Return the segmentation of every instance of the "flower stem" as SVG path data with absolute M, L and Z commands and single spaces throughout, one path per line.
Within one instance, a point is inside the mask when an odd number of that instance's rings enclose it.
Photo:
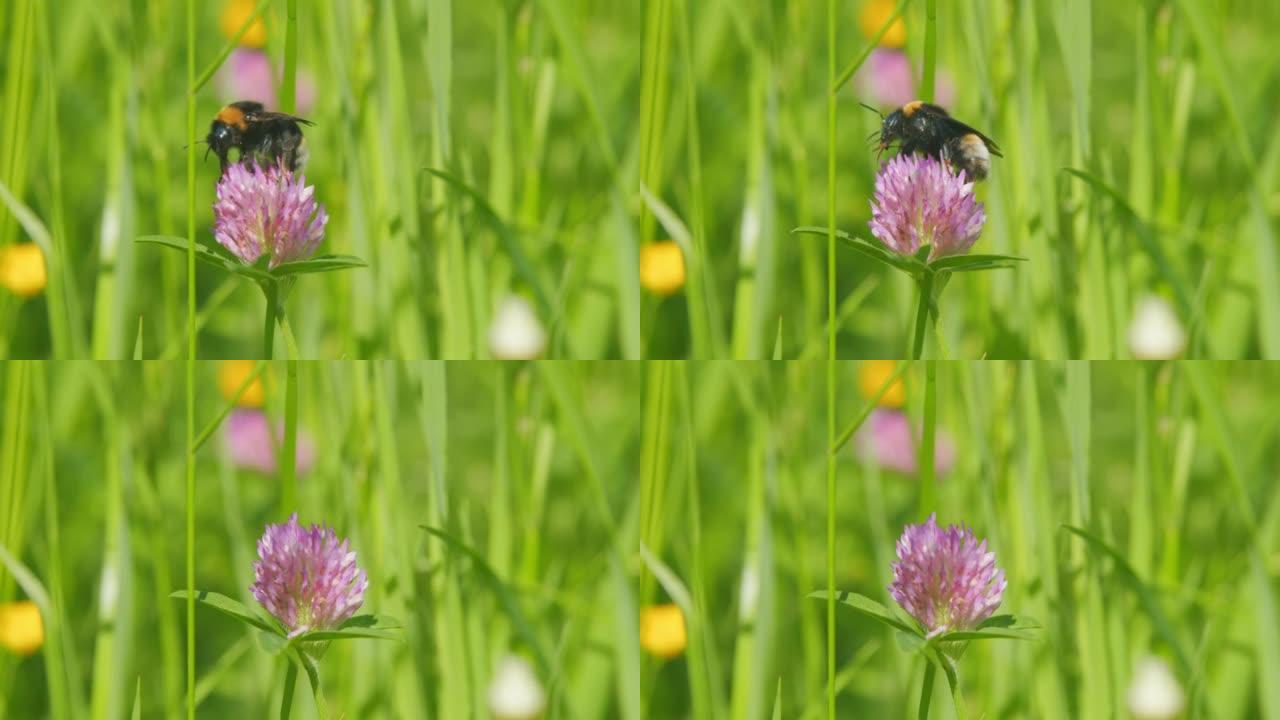
M 287 666 L 284 689 L 279 716 L 280 720 L 288 720 L 290 715 L 293 698 L 297 680 L 297 667 L 291 662 L 287 662 Z
M 936 0 L 926 0 L 926 15 L 922 85 L 922 99 L 926 102 L 933 102 L 935 94 L 936 36 Z
M 923 351 L 924 338 L 926 329 L 933 284 L 933 275 L 927 272 L 918 280 L 919 291 L 919 301 L 916 314 L 912 354 L 912 359 L 920 359 Z
M 920 500 L 919 517 L 921 521 L 936 509 L 935 451 L 936 423 L 936 360 L 925 361 L 926 375 L 922 440 L 918 450 L 919 476 L 922 490 Z
M 298 360 L 291 357 L 287 362 L 284 437 L 280 466 L 280 476 L 282 487 L 280 517 L 287 518 L 296 508 L 297 502 L 296 463 L 297 428 L 297 386 Z
M 917 718 L 920 720 L 927 720 L 928 717 L 936 669 L 933 663 L 926 660 L 926 667 L 922 685 Z
M 273 349 L 276 318 L 278 311 L 277 307 L 279 294 L 278 282 L 272 281 L 262 286 L 266 301 L 266 307 L 263 331 L 263 359 L 270 361 L 273 357 Z

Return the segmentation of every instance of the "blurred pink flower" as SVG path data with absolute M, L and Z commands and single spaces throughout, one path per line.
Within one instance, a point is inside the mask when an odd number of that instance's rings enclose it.
M 892 108 L 896 108 L 918 99 L 911 61 L 902 50 L 879 47 L 873 50 L 857 73 L 856 86 L 859 92 L 869 104 Z M 935 103 L 949 108 L 954 99 L 954 84 L 949 74 L 939 67 L 937 74 Z
M 859 457 L 870 460 L 882 468 L 907 475 L 915 475 L 918 469 L 916 449 L 909 420 L 902 411 L 876 408 L 868 417 L 855 439 L 855 449 Z M 935 439 L 935 474 L 940 478 L 948 473 L 954 467 L 956 450 L 953 441 L 945 431 L 938 429 Z
M 237 409 L 232 411 L 225 421 L 223 439 L 224 448 L 234 466 L 259 472 L 268 475 L 276 474 L 278 466 L 269 429 L 269 422 L 265 414 L 259 410 L 249 409 Z M 299 428 L 295 456 L 296 472 L 299 477 L 308 473 L 314 465 L 316 451 L 314 441 L 308 433 Z M 274 444 L 283 445 L 283 425 L 277 422 Z
M 246 100 L 261 102 L 269 109 L 278 109 L 276 87 L 277 75 L 267 54 L 261 50 L 239 47 L 232 51 L 217 73 L 215 80 L 220 96 L 228 102 Z M 314 107 L 316 88 L 314 80 L 308 71 L 299 68 L 297 79 L 296 114 L 303 117 L 308 115 Z

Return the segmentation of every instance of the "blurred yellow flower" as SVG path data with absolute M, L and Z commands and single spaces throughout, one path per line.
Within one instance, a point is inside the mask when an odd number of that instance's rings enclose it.
M 0 248 L 0 285 L 19 296 L 28 298 L 37 295 L 45 288 L 47 280 L 46 266 L 43 253 L 35 243 L 20 243 Z
M 251 16 L 257 3 L 253 0 L 227 0 L 220 17 L 220 29 L 228 39 L 233 39 L 240 28 Z M 266 43 L 266 27 L 260 15 L 248 28 L 240 40 L 240 45 L 257 48 L 263 47 Z
M 868 399 L 874 398 L 882 386 L 892 376 L 897 365 L 896 361 L 886 360 L 862 361 L 858 368 L 858 383 L 861 394 Z M 878 404 L 882 407 L 900 408 L 905 404 L 906 396 L 904 384 L 900 376 L 889 387 L 881 398 Z
M 664 296 L 672 295 L 683 287 L 686 277 L 684 257 L 677 243 L 668 240 L 651 243 L 642 247 L 640 251 L 640 280 L 643 287 L 653 293 Z
M 684 617 L 679 607 L 673 604 L 647 606 L 642 611 L 640 621 L 640 639 L 642 647 L 651 654 L 660 658 L 669 659 L 677 656 L 684 651 L 687 644 L 687 637 Z
M 247 360 L 227 360 L 220 364 L 217 374 L 217 380 L 220 391 L 224 398 L 229 401 L 235 400 L 237 405 L 244 407 L 262 407 L 265 401 L 265 388 L 262 375 L 255 379 L 237 399 L 235 394 L 238 389 L 252 373 L 256 365 L 255 361 Z
M 28 601 L 20 601 L 0 604 L 0 645 L 18 655 L 28 656 L 39 650 L 44 643 L 44 628 L 41 614 L 35 603 Z
M 868 39 L 874 38 L 876 34 L 892 14 L 896 6 L 895 0 L 868 0 L 863 4 L 859 14 L 859 25 L 862 32 Z M 900 15 L 890 26 L 880 41 L 880 46 L 897 48 L 902 47 L 906 40 L 906 26 Z

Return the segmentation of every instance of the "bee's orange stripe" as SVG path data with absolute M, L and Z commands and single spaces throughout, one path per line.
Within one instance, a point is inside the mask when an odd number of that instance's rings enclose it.
M 923 101 L 916 100 L 903 106 L 902 111 L 905 116 L 909 118 L 924 104 Z
M 230 105 L 220 110 L 215 117 L 215 119 L 222 122 L 235 127 L 241 130 L 245 129 L 245 115 L 243 111 Z

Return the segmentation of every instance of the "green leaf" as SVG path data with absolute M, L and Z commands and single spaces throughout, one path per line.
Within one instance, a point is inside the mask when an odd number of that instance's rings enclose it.
M 288 655 L 293 664 L 301 668 L 306 673 L 319 716 L 327 718 L 327 707 L 323 695 L 318 667 L 315 660 L 306 652 L 295 645 L 290 645 L 288 649 Z
M 925 271 L 925 265 L 919 260 L 914 257 L 905 257 L 893 252 L 878 242 L 872 242 L 860 237 L 853 236 L 843 230 L 836 230 L 836 238 L 852 249 L 864 255 L 915 277 Z M 793 229 L 792 234 L 810 234 L 825 237 L 829 231 L 826 227 L 812 226 L 804 226 Z
M 227 596 L 208 591 L 196 591 L 195 600 L 200 603 L 223 614 L 266 632 L 282 635 L 281 629 L 273 626 L 254 614 L 243 604 Z M 185 599 L 189 596 L 186 590 L 181 590 L 170 594 L 170 598 Z
M 259 645 L 263 650 L 275 656 L 287 648 L 288 642 L 285 636 L 274 633 L 269 633 L 261 632 L 256 634 Z
M 337 628 L 329 630 L 321 630 L 304 633 L 295 638 L 295 642 L 321 641 L 361 638 L 396 640 L 401 639 L 400 634 L 392 631 L 402 629 L 400 623 L 392 618 L 373 615 L 360 615 L 352 618 L 345 622 Z
M 132 720 L 141 720 L 142 714 L 142 701 L 141 697 L 142 679 L 140 674 L 136 680 L 135 693 L 131 715 Z
M 957 720 L 967 720 L 966 706 L 962 694 L 955 662 L 945 653 L 935 646 L 931 645 L 925 649 L 925 655 L 931 666 L 935 666 L 942 669 L 947 682 L 952 698 Z
M 1151 226 L 1142 218 L 1136 212 L 1121 193 L 1090 173 L 1072 168 L 1063 168 L 1064 172 L 1083 181 L 1093 189 L 1109 198 L 1122 215 L 1130 221 L 1138 238 L 1144 249 L 1173 289 L 1178 306 L 1184 317 L 1192 317 L 1191 293 L 1188 286 L 1156 237 Z
M 268 282 L 273 279 L 270 273 L 258 266 L 244 264 L 237 259 L 218 253 L 206 246 L 197 243 L 195 247 L 195 256 L 197 260 L 227 272 L 247 277 L 259 282 Z M 189 247 L 186 239 L 173 236 L 155 235 L 138 237 L 134 242 L 157 245 L 175 249 L 185 253 Z
M 526 255 L 515 234 L 490 205 L 481 193 L 447 172 L 432 168 L 426 168 L 427 172 L 446 182 L 459 192 L 471 199 L 476 210 L 497 236 L 509 256 L 516 271 L 530 287 L 537 303 L 545 319 L 549 324 L 552 314 L 551 306 L 534 267 Z
M 478 552 L 442 530 L 427 525 L 420 528 L 442 540 L 453 549 L 468 557 L 484 582 L 502 606 L 516 631 L 532 651 L 537 665 L 544 675 L 550 672 L 550 664 L 538 638 L 531 625 L 524 616 L 514 595 Z
M 974 630 L 955 631 L 941 634 L 931 640 L 935 643 L 1002 638 L 1029 640 L 1038 639 L 1037 631 L 1043 627 L 1036 621 L 1029 618 L 1022 618 L 1009 614 L 994 615 L 983 622 Z
M 404 626 L 394 618 L 383 615 L 365 614 L 354 616 L 340 625 L 338 629 L 359 628 L 364 628 L 399 629 Z
M 970 254 L 966 255 L 953 255 L 940 258 L 929 264 L 929 268 L 935 271 L 962 272 L 967 272 L 992 269 L 1011 269 L 1017 267 L 1018 263 L 1025 262 L 1026 258 L 1014 256 L 995 254 Z
M 1122 554 L 1102 540 L 1080 528 L 1064 524 L 1063 528 L 1085 540 L 1096 550 L 1111 558 L 1114 563 L 1116 571 L 1135 594 L 1151 620 L 1155 630 L 1168 645 L 1173 652 L 1175 661 L 1184 680 L 1190 677 L 1190 666 L 1171 623 L 1165 615 L 1155 594 L 1139 577 Z
M 1015 626 L 1020 621 L 1017 617 L 1011 614 L 1000 614 L 989 617 L 977 626 L 980 628 L 1005 628 Z
M 890 610 L 880 603 L 860 594 L 849 592 L 836 592 L 836 600 L 884 624 L 906 633 L 923 638 L 923 634 L 918 627 L 914 627 L 894 616 Z M 828 591 L 815 591 L 806 597 L 824 600 L 828 598 Z
M 360 268 L 369 266 L 362 258 L 349 255 L 323 255 L 299 261 L 284 263 L 269 271 L 273 275 L 279 277 L 336 271 L 351 268 Z

